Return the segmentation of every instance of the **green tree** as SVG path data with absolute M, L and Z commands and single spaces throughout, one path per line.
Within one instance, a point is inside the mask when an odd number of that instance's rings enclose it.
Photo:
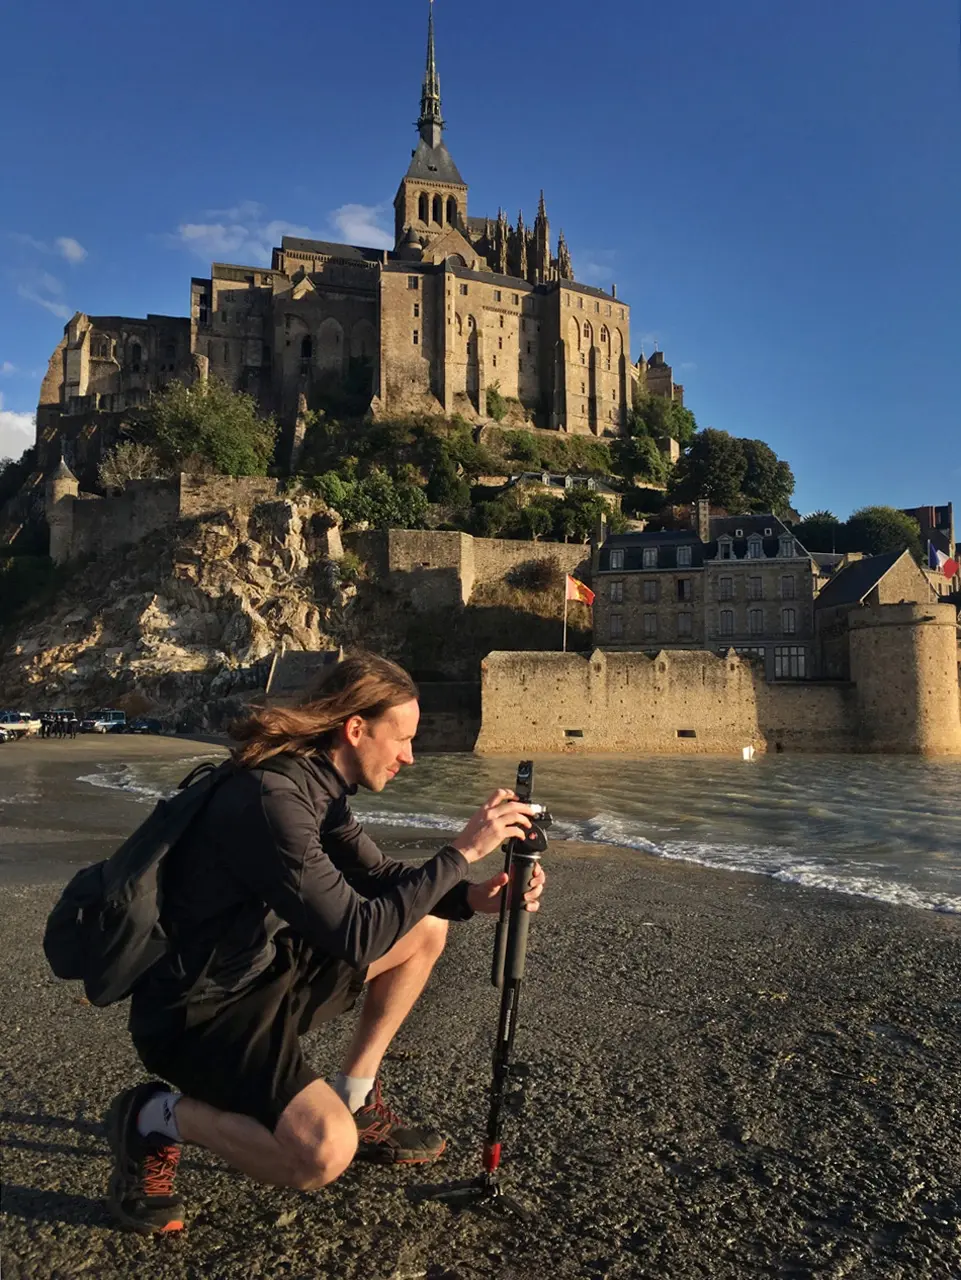
M 653 438 L 647 435 L 630 435 L 620 437 L 613 441 L 610 447 L 611 457 L 618 474 L 633 484 L 640 480 L 656 484 L 665 483 L 670 465 Z
M 555 515 L 552 504 L 532 502 L 522 509 L 520 516 L 521 525 L 527 535 L 535 541 L 549 532 L 554 525 Z
M 806 550 L 816 552 L 833 552 L 842 550 L 846 539 L 846 530 L 839 519 L 830 510 L 818 510 L 806 516 L 794 526 L 793 531 Z
M 907 549 L 918 562 L 922 561 L 922 549 L 918 522 L 900 510 L 887 506 L 869 506 L 855 511 L 845 524 L 845 549 L 875 555 Z
M 506 415 L 508 406 L 505 397 L 501 394 L 499 382 L 494 382 L 486 391 L 486 414 L 496 422 L 501 422 Z
M 740 443 L 746 459 L 746 465 L 742 486 L 742 493 L 751 509 L 757 512 L 769 512 L 780 515 L 786 512 L 795 484 L 793 473 L 786 462 L 779 460 L 770 446 L 759 440 L 741 439 Z
M 234 391 L 217 379 L 188 386 L 176 380 L 150 399 L 135 421 L 136 438 L 155 449 L 162 463 L 169 468 L 211 469 L 221 474 L 240 476 L 265 474 L 272 459 L 277 430 L 274 418 L 260 418 L 254 397 Z
M 690 447 L 678 461 L 669 491 L 670 501 L 677 503 L 691 503 L 702 497 L 708 498 L 712 504 L 736 512 L 742 508 L 742 489 L 747 466 L 747 460 L 742 441 L 723 431 L 707 428 L 697 432 Z
M 567 541 L 572 538 L 576 541 L 587 542 L 602 517 L 607 521 L 609 529 L 613 532 L 624 525 L 618 516 L 598 494 L 585 488 L 578 488 L 568 491 L 556 505 L 554 530 L 556 535 Z
M 628 416 L 628 430 L 631 435 L 647 434 L 657 441 L 676 440 L 682 449 L 689 447 L 697 430 L 697 425 L 694 414 L 680 404 L 666 398 L 635 389 L 632 399 L 632 407 Z

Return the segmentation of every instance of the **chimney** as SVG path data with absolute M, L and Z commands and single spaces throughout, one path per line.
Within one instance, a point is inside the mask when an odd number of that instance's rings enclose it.
M 696 501 L 694 515 L 694 527 L 701 542 L 707 544 L 710 540 L 710 503 L 708 499 L 701 498 Z
M 617 297 L 617 288 L 616 284 L 611 284 L 611 293 L 613 298 L 616 299 Z

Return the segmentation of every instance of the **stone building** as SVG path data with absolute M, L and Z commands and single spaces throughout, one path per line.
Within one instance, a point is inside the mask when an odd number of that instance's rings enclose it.
M 767 679 L 848 678 L 848 613 L 856 606 L 935 602 L 936 596 L 926 576 L 907 552 L 875 557 L 810 554 L 777 516 L 767 515 L 711 517 L 705 503 L 696 504 L 695 529 L 621 534 L 607 538 L 599 549 L 595 575 L 594 642 L 608 651 L 635 650 L 706 649 L 720 655 L 732 651 L 761 660 Z
M 770 678 L 803 678 L 813 673 L 814 599 L 827 574 L 819 559 L 806 551 L 780 519 L 772 515 L 712 517 L 699 510 L 700 530 L 623 534 L 609 537 L 600 550 L 594 610 L 595 642 L 611 649 L 709 648 L 718 653 L 729 649 L 761 659 Z
M 553 242 L 543 191 L 533 221 L 475 214 L 469 206 L 469 189 L 446 145 L 431 14 L 416 147 L 395 195 L 394 247 L 382 249 L 286 236 L 273 251 L 271 266 L 213 263 L 209 277 L 192 279 L 188 317 L 73 316 L 49 365 L 38 408 L 39 467 L 45 472 L 55 465 L 61 449 L 88 484 L 102 449 L 112 443 L 122 413 L 173 377 L 189 379 L 208 373 L 251 395 L 284 426 L 280 462 L 295 459 L 305 412 L 344 394 L 382 414 L 418 410 L 485 419 L 488 389 L 517 400 L 525 417 L 537 427 L 598 435 L 617 434 L 625 426 L 634 385 L 677 399 L 683 394 L 661 352 L 635 366 L 630 357 L 630 306 L 611 292 L 577 282 L 563 233 Z

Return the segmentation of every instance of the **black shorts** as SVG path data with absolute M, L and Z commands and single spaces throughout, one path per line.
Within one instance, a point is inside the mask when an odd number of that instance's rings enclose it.
M 366 981 L 367 967 L 358 970 L 335 958 L 317 955 L 305 943 L 282 934 L 277 939 L 277 953 L 271 965 L 249 990 L 212 1009 L 188 1005 L 180 1026 L 159 1036 L 133 1032 L 134 1045 L 145 1067 L 185 1095 L 225 1111 L 251 1116 L 273 1131 L 285 1108 L 299 1092 L 319 1077 L 302 1056 L 299 1037 L 353 1007 Z

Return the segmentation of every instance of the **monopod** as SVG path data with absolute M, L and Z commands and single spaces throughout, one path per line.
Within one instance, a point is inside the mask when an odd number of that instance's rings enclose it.
M 512 1197 L 503 1193 L 497 1177 L 502 1155 L 502 1123 L 505 1107 L 518 1113 L 523 1101 L 523 1082 L 527 1075 L 527 1065 L 511 1063 L 521 983 L 524 975 L 530 915 L 524 908 L 523 896 L 529 888 L 535 867 L 548 847 L 544 829 L 552 823 L 551 815 L 541 806 L 535 806 L 538 810 L 524 838 L 513 838 L 503 845 L 508 882 L 502 892 L 500 912 L 495 935 L 491 982 L 502 994 L 493 1059 L 493 1074 L 485 1140 L 482 1154 L 483 1172 L 473 1180 L 417 1191 L 416 1199 L 437 1199 L 457 1208 L 475 1207 L 489 1202 L 491 1208 L 515 1214 L 524 1221 L 530 1221 L 530 1213 Z M 533 761 L 519 762 L 515 792 L 520 801 L 530 804 L 533 782 Z

